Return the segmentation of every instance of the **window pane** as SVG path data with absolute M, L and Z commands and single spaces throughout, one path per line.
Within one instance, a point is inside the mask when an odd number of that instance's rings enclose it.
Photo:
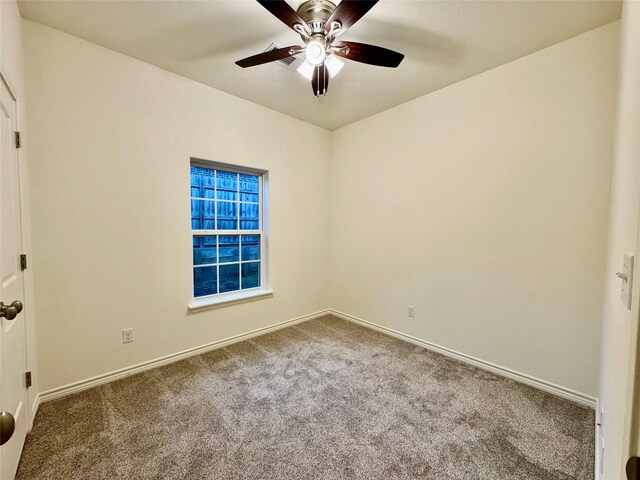
M 259 230 L 259 204 L 240 203 L 240 229 L 245 230 Z
M 242 289 L 255 288 L 260 286 L 260 262 L 253 262 L 251 263 L 245 263 L 241 264 L 242 270 Z
M 237 229 L 237 203 L 233 202 L 217 201 L 217 229 Z
M 231 235 L 227 236 L 218 236 L 219 246 L 219 259 L 220 263 L 235 262 L 239 261 L 239 235 Z
M 192 199 L 191 202 L 192 229 L 215 229 L 214 216 L 214 201 L 202 200 L 196 200 Z
M 192 237 L 192 246 L 194 277 L 194 297 L 200 297 L 214 295 L 246 289 L 261 287 L 261 270 L 262 260 L 260 223 L 261 209 L 261 175 L 233 172 L 233 167 L 211 167 L 196 165 L 190 166 L 190 183 L 192 228 L 195 233 Z M 219 235 L 224 231 L 228 231 L 226 235 Z M 206 234 L 201 230 L 209 230 Z
M 260 260 L 260 236 L 256 235 L 245 235 L 241 237 L 242 246 L 241 259 L 242 261 L 253 260 Z
M 238 174 L 219 170 L 217 172 L 217 198 L 225 200 L 237 200 L 238 180 Z
M 216 269 L 215 265 L 210 267 L 194 267 L 194 297 L 199 297 L 209 295 L 217 294 L 217 286 Z
M 212 169 L 196 166 L 191 166 L 191 196 L 201 198 L 214 198 L 214 170 Z
M 235 264 L 219 265 L 220 287 L 220 293 L 228 292 L 230 291 L 239 290 L 239 264 Z
M 193 259 L 194 265 L 211 264 L 216 263 L 217 258 L 216 243 L 216 236 L 194 236 Z
M 240 183 L 241 201 L 258 202 L 259 200 L 259 180 L 258 176 L 252 175 L 240 174 L 239 177 Z

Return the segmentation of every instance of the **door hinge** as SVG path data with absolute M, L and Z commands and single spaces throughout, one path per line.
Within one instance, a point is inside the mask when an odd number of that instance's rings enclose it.
M 21 132 L 17 131 L 15 133 L 15 144 L 16 148 L 21 148 Z
M 26 387 L 28 388 L 32 386 L 32 373 L 33 372 L 29 371 L 25 373 L 25 375 Z
M 25 254 L 21 254 L 20 257 L 20 266 L 22 271 L 26 270 L 27 268 L 27 255 Z

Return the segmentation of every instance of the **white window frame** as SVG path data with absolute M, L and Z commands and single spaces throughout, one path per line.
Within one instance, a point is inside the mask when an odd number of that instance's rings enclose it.
M 240 264 L 240 290 L 199 297 L 194 297 L 194 271 L 195 265 L 191 261 L 191 289 L 192 297 L 189 310 L 194 312 L 256 300 L 273 296 L 273 291 L 269 288 L 268 261 L 268 171 L 264 170 L 195 158 L 190 158 L 189 167 L 198 166 L 211 169 L 228 171 L 240 174 L 258 175 L 259 181 L 259 230 L 240 230 L 239 218 L 237 230 L 198 230 L 190 229 L 190 245 L 193 245 L 193 236 L 206 236 L 239 235 L 240 250 L 241 254 L 241 237 L 245 235 L 260 235 L 260 287 L 242 290 L 242 283 L 241 264 L 246 263 L 251 263 L 255 261 L 242 261 L 240 257 L 238 262 L 227 262 L 231 264 Z M 219 200 L 214 198 L 214 225 L 217 225 L 217 204 Z M 219 262 L 219 251 L 216 251 L 217 266 L 227 264 Z M 238 217 L 240 214 L 240 196 L 238 192 Z M 191 198 L 191 191 L 189 188 L 189 207 L 191 210 Z M 219 244 L 217 240 L 215 249 L 219 250 Z M 217 273 L 219 277 L 219 269 L 215 269 Z

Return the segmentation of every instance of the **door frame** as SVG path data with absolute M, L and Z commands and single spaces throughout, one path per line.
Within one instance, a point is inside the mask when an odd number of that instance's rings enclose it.
M 22 252 L 27 255 L 28 267 L 24 272 L 22 280 L 24 292 L 25 308 L 21 315 L 24 315 L 25 329 L 25 363 L 26 371 L 32 371 L 32 385 L 27 390 L 26 408 L 28 428 L 29 432 L 33 425 L 33 421 L 39 405 L 39 393 L 37 389 L 37 370 L 35 336 L 35 306 L 33 288 L 32 260 L 31 237 L 31 227 L 28 188 L 28 169 L 26 159 L 24 140 L 24 123 L 22 119 L 22 102 L 6 73 L 0 67 L 0 82 L 4 83 L 15 102 L 15 122 L 17 130 L 21 132 L 21 147 L 16 149 L 19 168 L 19 190 Z
M 621 470 L 622 474 L 626 480 L 625 466 L 629 458 L 633 456 L 640 456 L 640 367 L 638 363 L 640 357 L 640 257 L 640 208 L 637 214 L 635 249 L 636 262 L 634 266 L 632 292 L 631 317 L 632 322 L 628 366 L 627 388 L 625 406 L 625 420 L 622 449 L 623 454 Z M 640 180 L 638 178 L 636 195 L 640 196 Z

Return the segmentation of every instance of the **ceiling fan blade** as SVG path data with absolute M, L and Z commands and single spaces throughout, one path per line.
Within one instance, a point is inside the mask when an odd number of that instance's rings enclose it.
M 326 95 L 328 89 L 329 77 L 329 73 L 324 63 L 314 68 L 313 74 L 311 82 L 313 91 L 315 96 L 319 96 Z
M 235 62 L 239 67 L 245 68 L 267 63 L 285 58 L 296 55 L 304 51 L 304 47 L 295 45 L 292 46 L 276 49 L 258 54 Z
M 341 35 L 367 13 L 379 0 L 342 0 L 325 24 L 325 31 L 330 32 L 332 21 L 338 21 L 341 23 L 342 27 L 336 35 Z
M 300 24 L 307 36 L 311 35 L 311 31 L 309 27 L 299 15 L 296 11 L 291 8 L 284 0 L 258 0 L 259 3 L 266 9 L 290 28 L 297 32 L 293 25 Z
M 335 44 L 336 49 L 332 50 L 334 54 L 343 58 L 363 63 L 379 66 L 395 68 L 400 64 L 404 57 L 404 55 L 400 53 L 381 47 L 368 44 L 346 41 L 340 41 Z M 345 47 L 349 47 L 346 53 L 338 50 Z

